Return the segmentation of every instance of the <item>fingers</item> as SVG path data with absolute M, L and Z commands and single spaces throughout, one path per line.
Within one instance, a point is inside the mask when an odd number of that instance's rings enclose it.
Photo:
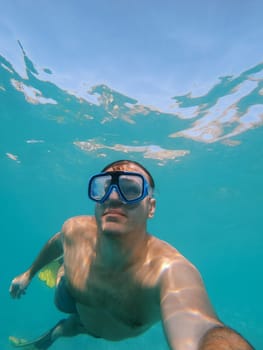
M 28 271 L 26 271 L 26 272 L 14 278 L 11 283 L 9 290 L 9 292 L 12 298 L 19 298 L 26 293 L 26 289 L 30 282 Z
M 21 284 L 16 282 L 12 282 L 10 288 L 9 287 L 9 292 L 12 298 L 19 298 L 26 293 L 25 287 L 21 286 Z

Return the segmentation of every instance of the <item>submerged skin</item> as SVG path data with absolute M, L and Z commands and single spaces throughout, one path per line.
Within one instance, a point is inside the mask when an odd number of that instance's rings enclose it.
M 64 223 L 62 230 L 50 239 L 30 268 L 11 282 L 10 291 L 12 297 L 19 298 L 25 291 L 32 278 L 43 266 L 63 254 L 64 262 L 58 274 L 58 283 L 61 276 L 65 277 L 69 291 L 76 301 L 77 314 L 73 314 L 64 322 L 57 325 L 52 332 L 52 342 L 61 336 L 73 336 L 79 334 L 88 334 L 93 336 L 115 341 L 137 336 L 145 331 L 158 321 L 162 321 L 169 347 L 174 350 L 249 350 L 253 349 L 241 336 L 226 327 L 217 317 L 211 305 L 198 270 L 171 245 L 147 233 L 147 220 L 153 217 L 155 212 L 155 199 L 150 195 L 135 204 L 123 204 L 115 190 L 103 204 L 96 204 L 95 216 L 81 216 L 71 218 Z M 132 163 L 107 169 L 108 172 L 117 170 L 139 172 L 149 180 L 148 175 L 137 165 Z M 227 342 L 231 335 L 231 344 Z

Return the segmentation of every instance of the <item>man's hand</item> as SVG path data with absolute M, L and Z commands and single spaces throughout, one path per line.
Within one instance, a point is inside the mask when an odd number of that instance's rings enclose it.
M 11 283 L 9 290 L 10 295 L 14 298 L 19 298 L 26 293 L 26 289 L 29 284 L 31 280 L 29 277 L 29 274 L 27 270 L 26 272 L 14 278 Z

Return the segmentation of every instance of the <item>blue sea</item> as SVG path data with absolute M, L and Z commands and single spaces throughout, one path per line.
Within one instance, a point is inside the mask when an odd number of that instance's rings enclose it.
M 11 60 L 4 56 L 0 55 L 0 159 L 1 179 L 0 183 L 1 235 L 1 314 L 0 349 L 11 349 L 8 339 L 9 335 L 31 339 L 43 333 L 65 316 L 54 308 L 53 291 L 36 277 L 21 300 L 11 300 L 8 290 L 11 279 L 26 269 L 47 240 L 60 229 L 64 221 L 71 216 L 93 213 L 94 206 L 87 196 L 87 185 L 89 177 L 100 170 L 107 164 L 118 159 L 131 159 L 142 163 L 152 174 L 156 183 L 157 212 L 154 219 L 149 222 L 149 232 L 173 245 L 199 268 L 211 300 L 221 320 L 245 336 L 258 350 L 263 349 L 262 293 L 263 285 L 262 263 L 263 253 L 262 216 L 263 198 L 263 127 L 263 62 L 258 62 L 235 75 L 215 76 L 215 84 L 198 95 L 189 92 L 179 96 L 168 96 L 170 105 L 169 109 L 141 103 L 136 98 L 103 83 L 90 88 L 84 97 L 72 92 L 54 82 L 52 67 L 39 68 L 38 62 L 34 62 L 22 44 L 18 43 L 24 70 L 23 74 L 15 68 Z M 114 343 L 82 336 L 76 338 L 59 340 L 51 347 L 55 350 L 90 349 L 102 350 L 121 349 L 168 349 L 160 323 L 142 336 L 118 343 Z

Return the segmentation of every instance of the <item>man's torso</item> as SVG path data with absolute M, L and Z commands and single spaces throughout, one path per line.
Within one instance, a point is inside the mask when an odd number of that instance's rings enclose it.
M 159 288 L 162 271 L 168 266 L 169 262 L 180 255 L 174 248 L 152 236 L 148 235 L 147 243 L 143 257 L 140 262 L 136 263 L 122 271 L 118 269 L 99 269 L 93 263 L 96 259 L 96 246 L 97 228 L 94 218 L 82 216 L 70 219 L 63 234 L 64 263 L 65 273 L 70 292 L 75 299 L 80 318 L 88 333 L 100 337 L 112 340 L 117 340 L 138 335 L 160 320 L 160 293 Z

